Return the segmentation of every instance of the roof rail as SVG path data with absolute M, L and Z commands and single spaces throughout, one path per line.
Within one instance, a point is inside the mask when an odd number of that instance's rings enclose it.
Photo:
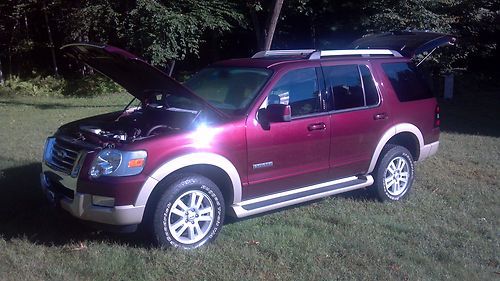
M 317 59 L 325 57 L 338 56 L 362 56 L 364 57 L 376 55 L 387 55 L 397 57 L 403 57 L 400 53 L 396 51 L 387 49 L 349 49 L 345 50 L 323 50 L 315 52 L 316 53 L 311 54 L 310 59 Z
M 261 58 L 271 56 L 307 56 L 311 54 L 317 50 L 314 49 L 299 49 L 295 50 L 274 50 L 262 51 L 258 52 L 251 57 L 253 58 Z
M 387 55 L 397 57 L 403 57 L 400 53 L 396 51 L 387 49 L 358 49 L 336 50 L 325 50 L 303 49 L 298 49 L 296 50 L 277 50 L 261 51 L 253 55 L 252 58 L 260 58 L 274 56 L 307 56 L 308 59 L 319 59 L 324 57 L 341 56 L 361 56 L 366 57 L 376 55 Z

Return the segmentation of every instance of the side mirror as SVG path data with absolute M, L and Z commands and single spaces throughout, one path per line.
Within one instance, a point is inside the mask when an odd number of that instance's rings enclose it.
M 264 109 L 260 109 L 258 112 L 258 118 L 260 123 L 263 124 L 267 124 L 275 122 L 287 122 L 291 121 L 291 108 L 289 105 L 279 104 L 270 104 Z

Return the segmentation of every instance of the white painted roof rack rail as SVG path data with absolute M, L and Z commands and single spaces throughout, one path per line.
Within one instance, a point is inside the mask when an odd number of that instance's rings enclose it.
M 318 59 L 323 57 L 344 56 L 364 56 L 383 55 L 387 55 L 397 57 L 403 57 L 400 53 L 396 51 L 387 49 L 359 49 L 337 50 L 325 50 L 303 49 L 296 50 L 277 50 L 261 51 L 252 56 L 252 58 L 259 58 L 275 56 L 306 56 L 310 59 Z

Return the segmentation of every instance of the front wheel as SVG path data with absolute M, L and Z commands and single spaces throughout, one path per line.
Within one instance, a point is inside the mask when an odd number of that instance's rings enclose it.
M 397 201 L 407 197 L 411 189 L 414 178 L 414 166 L 413 159 L 410 152 L 405 147 L 389 144 L 381 151 L 381 157 L 375 168 L 373 176 L 375 181 L 373 187 L 376 197 L 381 201 Z
M 193 249 L 202 246 L 202 245 L 215 239 L 222 227 L 224 216 L 224 202 L 223 197 L 219 189 L 212 181 L 205 177 L 198 175 L 189 175 L 180 178 L 171 184 L 162 195 L 158 202 L 154 213 L 153 224 L 153 231 L 156 242 L 161 246 L 169 246 L 178 247 L 186 249 Z

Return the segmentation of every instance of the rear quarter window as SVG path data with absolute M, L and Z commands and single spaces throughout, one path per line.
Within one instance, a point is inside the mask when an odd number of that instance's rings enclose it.
M 408 63 L 383 63 L 382 67 L 389 80 L 400 102 L 404 102 L 432 98 L 433 96 L 426 83 L 413 65 Z

